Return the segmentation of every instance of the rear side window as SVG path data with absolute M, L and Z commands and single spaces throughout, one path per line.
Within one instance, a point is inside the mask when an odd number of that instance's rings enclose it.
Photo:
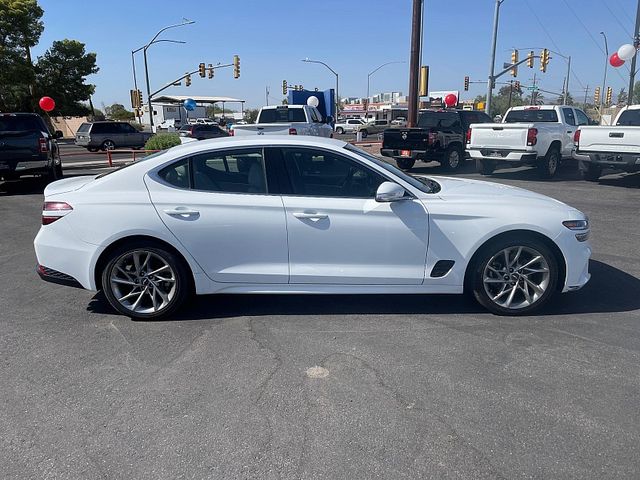
M 523 110 L 513 110 L 508 113 L 504 121 L 506 123 L 513 123 L 544 122 L 558 122 L 558 117 L 555 110 L 527 109 Z
M 30 115 L 0 115 L 0 131 L 46 131 L 37 117 Z
M 626 110 L 622 112 L 616 124 L 616 125 L 621 126 L 640 126 L 640 110 L 636 109 L 632 110 Z
M 258 123 L 281 123 L 302 122 L 306 122 L 306 118 L 302 108 L 290 108 L 280 108 L 263 110 L 260 115 Z
M 78 128 L 77 132 L 80 133 L 86 133 L 90 130 L 91 124 L 89 123 L 84 123 Z
M 590 122 L 589 119 L 585 113 L 578 109 L 575 109 L 575 113 L 577 118 L 577 124 L 581 126 L 584 125 L 589 125 Z
M 189 189 L 190 185 L 190 177 L 189 160 L 185 159 L 168 166 L 159 171 L 158 176 L 168 183 L 179 188 Z
M 569 108 L 563 108 L 563 112 L 565 119 L 566 123 L 569 125 L 575 126 L 576 124 L 574 113 L 573 114 L 573 109 Z

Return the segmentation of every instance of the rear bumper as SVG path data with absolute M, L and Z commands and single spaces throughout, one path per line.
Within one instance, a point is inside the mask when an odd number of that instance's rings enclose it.
M 71 287 L 78 288 L 83 288 L 81 284 L 77 280 L 71 276 L 47 267 L 41 265 L 37 265 L 36 271 L 42 280 L 48 282 Z
M 630 172 L 640 171 L 640 153 L 625 153 L 619 154 L 608 152 L 591 152 L 587 153 L 578 151 L 573 151 L 572 156 L 573 158 L 582 162 L 588 162 L 620 169 Z
M 494 148 L 473 148 L 467 147 L 467 151 L 472 159 L 480 159 L 501 161 L 525 163 L 535 163 L 538 157 L 536 152 Z
M 0 177 L 5 178 L 18 177 L 22 175 L 44 174 L 48 172 L 49 160 L 46 156 L 45 158 L 32 158 L 23 160 L 15 159 L 0 160 Z
M 438 152 L 426 150 L 412 150 L 406 149 L 409 151 L 409 155 L 402 155 L 401 152 L 405 149 L 397 149 L 381 148 L 381 155 L 392 158 L 408 159 L 417 160 L 422 160 L 427 161 L 432 160 L 437 161 L 441 159 L 443 154 L 442 152 Z

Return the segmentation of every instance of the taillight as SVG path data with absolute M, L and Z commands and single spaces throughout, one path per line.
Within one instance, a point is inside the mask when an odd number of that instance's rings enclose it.
M 579 129 L 575 131 L 574 135 L 573 140 L 576 145 L 579 143 L 581 131 Z
M 538 131 L 536 128 L 529 128 L 527 134 L 527 146 L 532 146 L 536 145 L 537 141 L 537 137 Z
M 428 142 L 430 145 L 434 145 L 437 142 L 438 136 L 437 132 L 429 132 L 428 137 Z
M 48 142 L 46 138 L 40 138 L 38 139 L 39 151 L 41 153 L 47 153 L 49 150 L 48 146 Z
M 72 206 L 65 202 L 44 202 L 42 216 L 42 225 L 48 225 L 52 223 L 61 218 L 73 210 Z
M 229 130 L 229 136 L 235 136 L 235 133 L 233 129 Z
M 297 135 L 297 130 L 294 128 L 289 128 L 289 135 Z
M 470 144 L 471 142 L 471 134 L 472 130 L 473 129 L 469 128 L 466 133 L 466 144 Z

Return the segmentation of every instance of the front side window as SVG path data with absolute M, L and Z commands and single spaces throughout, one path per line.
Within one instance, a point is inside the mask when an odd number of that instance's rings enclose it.
M 197 190 L 231 193 L 267 193 L 267 187 L 262 149 L 245 149 L 241 150 L 214 151 L 197 155 L 192 158 L 191 165 L 193 180 L 193 188 Z
M 589 125 L 590 121 L 586 114 L 582 111 L 577 109 L 575 109 L 575 113 L 577 118 L 577 124 L 580 126 L 585 125 Z
M 352 160 L 324 150 L 289 147 L 282 149 L 285 166 L 291 185 L 294 194 L 318 197 L 374 198 L 379 185 L 385 181 L 384 177 Z

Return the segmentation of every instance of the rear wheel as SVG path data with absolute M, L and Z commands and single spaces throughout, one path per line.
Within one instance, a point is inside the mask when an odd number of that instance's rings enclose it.
M 101 145 L 101 149 L 104 151 L 108 150 L 112 150 L 116 148 L 116 146 L 114 142 L 111 140 L 110 139 L 103 141 L 103 143 Z
M 188 293 L 189 285 L 186 266 L 183 261 L 169 250 L 146 243 L 125 245 L 112 253 L 102 273 L 102 285 L 105 296 L 112 307 L 120 313 L 138 319 L 155 319 L 168 316 L 176 311 L 183 303 Z
M 542 242 L 534 238 L 519 237 L 519 238 L 497 240 L 482 249 L 473 268 L 473 293 L 478 302 L 493 313 L 500 315 L 524 315 L 540 308 L 550 300 L 556 290 L 558 278 L 558 266 L 555 256 Z
M 407 159 L 395 158 L 398 167 L 402 170 L 408 171 L 409 170 L 415 165 L 415 160 L 413 159 Z
M 94 153 L 99 151 L 99 148 L 91 147 L 87 147 L 87 150 L 90 152 Z
M 557 147 L 551 147 L 544 158 L 539 159 L 537 166 L 539 174 L 543 178 L 549 179 L 553 177 L 556 173 L 561 160 L 560 151 Z
M 602 167 L 599 165 L 590 162 L 586 162 L 586 164 L 581 165 L 581 172 L 583 179 L 588 181 L 597 182 L 602 174 Z
M 52 164 L 48 166 L 47 171 L 46 178 L 47 184 L 63 178 L 62 166 L 61 163 L 56 164 L 54 159 L 52 160 Z
M 365 129 L 360 131 L 362 135 L 362 138 L 367 138 L 368 134 L 368 131 Z
M 450 171 L 454 171 L 460 168 L 462 164 L 463 160 L 463 154 L 460 148 L 455 146 L 451 146 L 446 151 L 442 162 L 442 166 L 446 169 Z
M 336 133 L 339 134 L 344 134 L 344 129 L 342 127 L 338 127 L 337 129 L 336 127 Z
M 476 159 L 476 167 L 477 171 L 483 175 L 489 175 L 494 172 L 496 165 L 494 160 Z

